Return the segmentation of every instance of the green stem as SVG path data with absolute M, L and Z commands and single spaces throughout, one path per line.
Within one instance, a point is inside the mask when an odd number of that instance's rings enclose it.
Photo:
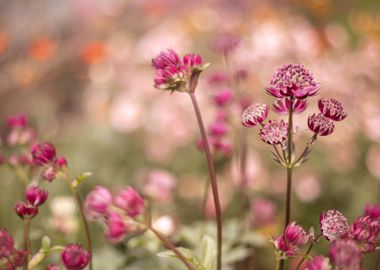
M 301 266 L 311 251 L 314 245 L 314 242 L 310 243 L 310 244 L 308 248 L 300 262 L 298 264 L 296 268 L 296 270 L 299 270 Z
M 30 261 L 32 249 L 31 250 L 30 232 L 30 219 L 29 217 L 25 217 L 23 221 L 24 223 L 23 229 L 24 239 L 24 245 L 25 249 L 27 252 L 27 260 L 28 262 Z M 28 269 L 28 263 L 26 263 L 25 265 L 25 269 Z
M 218 188 L 214 163 L 212 156 L 203 121 L 197 101 L 196 97 L 193 91 L 189 93 L 192 102 L 199 127 L 202 140 L 204 147 L 206 157 L 208 166 L 209 174 L 215 207 L 217 228 L 217 270 L 221 270 L 222 266 L 222 221 L 221 208 Z
M 310 139 L 307 144 L 304 150 L 299 157 L 294 163 L 295 164 L 296 164 L 303 158 L 306 153 L 310 148 L 314 142 L 315 142 L 317 138 L 317 134 L 315 133 Z
M 152 231 L 160 241 L 180 259 L 189 270 L 196 270 L 196 268 L 189 263 L 189 262 L 186 258 L 177 248 L 168 238 L 158 231 L 153 228 L 152 226 L 148 226 L 148 229 Z
M 93 269 L 92 256 L 93 258 L 92 249 L 91 237 L 90 235 L 89 226 L 85 215 L 83 203 L 82 199 L 78 190 L 76 189 L 78 188 L 72 188 L 72 190 L 74 194 L 75 199 L 77 202 L 80 212 L 82 223 L 85 235 L 86 247 L 88 251 L 89 251 L 91 255 L 90 262 L 89 266 L 91 270 Z

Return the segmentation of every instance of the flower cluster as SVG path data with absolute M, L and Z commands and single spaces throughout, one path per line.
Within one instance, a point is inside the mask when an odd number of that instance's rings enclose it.
M 18 267 L 21 267 L 25 265 L 27 260 L 27 255 L 28 255 L 26 251 L 16 249 L 14 246 L 14 240 L 12 236 L 10 235 L 6 229 L 1 229 L 0 232 L 0 269 L 3 269 L 14 270 Z
M 85 203 L 85 208 L 88 218 L 92 220 L 103 218 L 106 226 L 105 235 L 108 240 L 112 242 L 119 242 L 123 240 L 126 235 L 135 230 L 139 230 L 139 225 L 134 219 L 144 212 L 145 206 L 144 200 L 137 191 L 130 187 L 124 188 L 114 196 L 111 193 L 107 188 L 101 186 L 97 186 L 87 195 Z
M 284 234 L 278 237 L 274 240 L 274 244 L 277 250 L 283 255 L 290 257 L 298 255 L 300 248 L 314 240 L 313 239 L 313 235 L 309 234 L 300 226 L 293 222 L 288 225 L 285 230 Z
M 348 237 L 351 231 L 351 229 L 348 223 L 347 219 L 343 214 L 336 210 L 328 210 L 327 212 L 323 211 L 321 215 L 320 216 L 320 225 L 321 231 L 324 236 L 327 240 L 332 241 Z
M 25 196 L 25 200 L 24 202 L 20 202 L 15 205 L 15 210 L 18 216 L 23 219 L 27 218 L 31 218 L 35 217 L 38 213 L 38 208 L 47 200 L 48 196 L 48 191 L 39 187 L 35 185 L 30 185 L 27 189 L 24 196 Z
M 153 68 L 155 69 L 155 75 L 154 82 L 156 88 L 164 90 L 177 91 L 193 92 L 197 83 L 198 76 L 208 65 L 203 63 L 202 56 L 195 54 L 187 54 L 181 59 L 175 51 L 169 48 L 167 51 L 161 53 L 155 58 L 152 61 Z
M 71 245 L 67 245 L 61 254 L 61 260 L 67 270 L 81 270 L 85 268 L 89 263 L 91 258 L 91 254 L 86 250 L 83 249 L 80 245 L 74 244 L 69 244 Z M 58 266 L 49 266 L 51 267 L 47 269 L 59 269 Z

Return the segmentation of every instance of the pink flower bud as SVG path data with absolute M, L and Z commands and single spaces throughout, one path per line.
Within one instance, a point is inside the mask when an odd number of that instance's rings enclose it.
M 352 226 L 353 233 L 353 237 L 360 245 L 362 253 L 367 253 L 371 252 L 375 250 L 376 246 L 380 239 L 380 220 L 373 219 L 369 216 L 359 216 L 354 222 Z
M 190 69 L 192 69 L 200 67 L 202 65 L 203 61 L 201 56 L 197 54 L 193 54 L 187 54 L 183 57 L 183 61 L 184 65 L 190 67 Z
M 329 252 L 329 256 L 331 260 L 335 265 L 336 269 L 342 269 L 359 270 L 362 258 L 362 256 L 359 247 L 354 240 L 348 239 L 338 240 L 333 242 L 330 248 Z
M 260 131 L 260 136 L 261 140 L 269 144 L 273 145 L 280 144 L 286 140 L 288 136 L 288 126 L 282 119 L 279 123 L 275 120 L 270 120 Z
M 141 214 L 144 210 L 144 200 L 133 188 L 129 187 L 126 187 L 128 188 L 122 190 L 115 198 L 115 205 L 120 208 L 126 211 L 129 216 L 134 217 Z
M 56 167 L 61 170 L 63 170 L 67 169 L 68 165 L 68 163 L 65 157 L 62 156 L 62 157 L 57 158 L 54 163 L 55 163 Z
M 32 144 L 31 153 L 33 158 L 34 164 L 42 166 L 54 160 L 54 159 L 56 155 L 56 151 L 54 145 L 50 143 L 46 142 L 37 144 Z
M 57 177 L 57 173 L 54 167 L 55 166 L 49 166 L 43 170 L 42 175 L 41 175 L 43 179 L 49 182 L 51 182 Z
M 346 118 L 347 117 L 347 113 L 343 110 L 343 106 L 342 105 L 338 100 L 334 99 L 327 99 L 329 100 L 323 99 L 318 100 L 318 105 L 319 109 L 324 116 L 332 120 L 336 121 L 340 121 Z
M 231 90 L 229 89 L 224 89 L 220 91 L 213 97 L 214 101 L 218 106 L 222 107 L 231 102 L 233 98 L 233 95 Z
M 14 240 L 12 236 L 10 235 L 6 229 L 2 229 L 1 231 L 0 229 L 0 259 L 9 257 L 12 253 L 14 248 Z
M 244 110 L 243 114 L 242 115 L 242 124 L 247 127 L 253 127 L 261 123 L 267 118 L 269 110 L 268 106 L 266 104 L 262 104 L 254 103 Z
M 369 216 L 373 219 L 377 219 L 380 218 L 380 205 L 376 204 L 368 204 L 365 208 L 365 215 Z
M 8 127 L 11 128 L 24 128 L 26 127 L 28 123 L 28 119 L 26 115 L 20 114 L 21 115 L 16 115 L 9 117 L 8 116 L 7 123 Z
M 216 121 L 211 124 L 210 131 L 211 135 L 214 136 L 219 137 L 225 135 L 228 131 L 228 129 L 226 123 L 222 121 Z
M 310 242 L 311 238 L 311 236 L 306 233 L 304 229 L 300 226 L 293 222 L 286 227 L 284 235 L 281 236 L 275 239 L 274 243 L 276 248 L 277 249 L 281 251 L 287 256 L 296 256 L 299 252 L 299 248 Z
M 319 136 L 325 136 L 329 135 L 334 131 L 335 127 L 333 122 L 321 114 L 316 115 L 314 115 L 316 114 L 310 115 L 308 119 L 308 123 L 309 129 Z
M 91 254 L 87 251 L 83 249 L 80 245 L 72 244 L 67 246 L 66 246 L 64 250 L 61 255 L 61 260 L 62 262 L 65 266 L 67 270 L 81 270 L 85 268 L 89 263 L 90 262 Z
M 331 268 L 331 266 L 329 262 L 329 259 L 323 256 L 316 256 L 306 264 L 305 270 L 330 270 Z
M 48 191 L 44 189 L 42 189 L 34 185 L 32 185 L 26 190 L 25 195 L 25 197 L 28 202 L 33 205 L 38 206 L 42 205 L 47 199 L 48 197 Z
M 336 210 L 328 210 L 327 212 L 323 211 L 321 215 L 320 216 L 320 225 L 321 231 L 324 236 L 327 240 L 332 241 L 348 237 L 350 233 L 351 230 L 347 219 L 343 214 Z
M 15 205 L 15 211 L 19 217 L 23 219 L 27 217 L 27 218 L 31 218 L 35 217 L 38 213 L 38 207 L 34 205 L 28 203 L 22 202 L 20 202 Z
M 125 236 L 127 232 L 127 227 L 125 223 L 123 221 L 119 213 L 111 213 L 107 216 L 105 236 L 111 242 L 116 243 L 122 241 Z
M 108 211 L 109 206 L 112 204 L 112 196 L 108 189 L 102 186 L 96 186 L 87 196 L 85 202 L 85 207 L 87 216 L 91 219 L 95 219 L 106 215 Z

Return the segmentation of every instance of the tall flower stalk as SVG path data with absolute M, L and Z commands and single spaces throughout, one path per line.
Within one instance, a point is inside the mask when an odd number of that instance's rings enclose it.
M 203 64 L 201 56 L 194 54 L 186 54 L 182 61 L 174 50 L 170 49 L 165 52 L 161 52 L 160 55 L 153 59 L 152 63 L 155 70 L 155 87 L 159 89 L 172 91 L 185 92 L 189 94 L 194 110 L 198 124 L 207 161 L 210 181 L 213 196 L 216 215 L 217 231 L 217 270 L 221 270 L 222 264 L 222 221 L 221 208 L 215 169 L 213 157 L 210 148 L 209 142 L 207 138 L 205 129 L 201 113 L 196 97 L 195 92 L 200 74 L 209 64 Z

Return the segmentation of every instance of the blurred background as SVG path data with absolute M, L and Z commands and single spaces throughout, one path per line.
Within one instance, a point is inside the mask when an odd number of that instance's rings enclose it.
M 379 203 L 380 154 L 380 2 L 373 0 L 349 0 L 343 1 L 321 0 L 204 0 L 180 1 L 170 0 L 58 0 L 8 1 L 2 0 L 0 4 L 0 111 L 3 156 L 12 151 L 6 144 L 6 117 L 16 113 L 28 114 L 32 127 L 38 129 L 38 139 L 51 141 L 68 160 L 72 178 L 86 170 L 94 173 L 81 187 L 84 194 L 99 183 L 115 191 L 130 184 L 152 200 L 154 218 L 168 235 L 188 244 L 204 215 L 202 205 L 206 206 L 206 217 L 213 217 L 212 200 L 203 198 L 207 169 L 204 157 L 197 147 L 198 131 L 190 100 L 185 94 L 177 93 L 170 95 L 154 88 L 151 61 L 160 51 L 171 48 L 182 54 L 189 52 L 199 53 L 210 66 L 201 76 L 197 93 L 206 124 L 211 129 L 221 113 L 228 114 L 228 124 L 222 147 L 215 152 L 225 220 L 232 229 L 227 234 L 232 248 L 244 243 L 244 248 L 235 251 L 226 269 L 247 269 L 247 256 L 254 262 L 251 269 L 273 269 L 273 250 L 265 234 L 274 235 L 281 233 L 285 186 L 285 170 L 271 159 L 269 146 L 260 141 L 257 128 L 243 130 L 240 124 L 241 108 L 252 102 L 275 102 L 264 90 L 277 67 L 288 62 L 303 63 L 322 86 L 318 97 L 310 97 L 308 109 L 296 117 L 298 145 L 301 149 L 311 134 L 308 130 L 306 120 L 309 114 L 317 111 L 316 103 L 319 97 L 340 99 L 348 113 L 347 120 L 338 123 L 333 135 L 319 139 L 309 161 L 295 171 L 292 219 L 306 227 L 314 226 L 317 230 L 321 210 L 334 208 L 345 214 L 351 221 L 362 212 L 366 203 Z M 106 243 L 101 226 L 93 223 L 92 227 L 95 243 L 97 269 L 182 269 L 170 260 L 155 258 L 159 246 L 149 236 L 114 246 Z M 47 186 L 51 195 L 48 204 L 41 208 L 42 214 L 33 223 L 33 240 L 47 234 L 53 241 L 81 241 L 80 226 L 69 191 L 64 184 L 57 181 Z M 0 169 L 0 228 L 9 228 L 20 244 L 22 240 L 22 223 L 12 211 L 14 204 L 21 199 L 20 184 L 10 169 L 3 165 Z M 226 89 L 233 93 L 230 103 L 221 109 L 215 102 L 215 96 Z M 247 150 L 246 182 L 241 180 L 239 158 L 243 148 Z M 245 232 L 256 232 L 245 242 L 238 239 L 241 223 L 236 219 L 244 219 Z M 260 225 L 259 216 L 268 214 L 271 218 Z M 247 139 L 247 147 L 241 144 L 242 133 Z M 320 244 L 316 250 L 325 251 L 328 245 Z M 372 265 L 374 256 L 370 256 L 365 265 Z M 272 112 L 270 117 L 281 117 Z

